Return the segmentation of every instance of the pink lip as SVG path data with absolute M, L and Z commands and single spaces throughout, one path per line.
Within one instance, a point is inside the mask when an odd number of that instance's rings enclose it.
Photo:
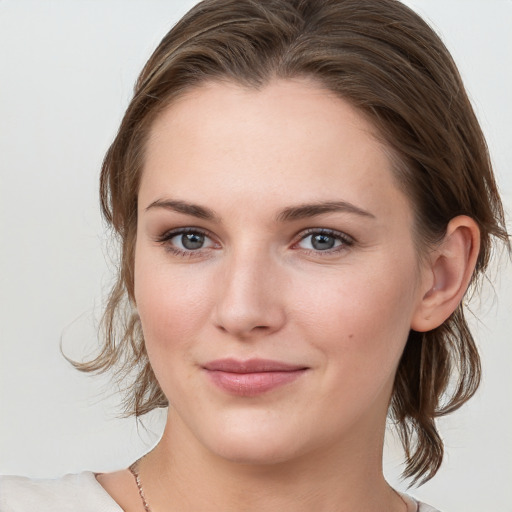
M 260 359 L 253 359 L 245 361 L 239 361 L 232 359 L 213 360 L 203 366 L 212 382 L 221 389 L 231 394 L 242 396 L 255 396 L 272 390 L 285 384 L 292 382 L 306 372 L 307 367 L 285 363 L 277 361 Z

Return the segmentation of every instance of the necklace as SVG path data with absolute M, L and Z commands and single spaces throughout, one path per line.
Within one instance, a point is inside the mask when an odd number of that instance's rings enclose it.
M 140 459 L 136 461 L 128 468 L 134 477 L 143 505 L 145 512 L 152 512 L 147 502 L 141 482 L 138 470 L 138 466 Z M 409 509 L 409 505 L 401 494 L 395 491 L 395 492 L 401 499 L 405 506 L 407 512 Z
M 138 469 L 138 464 L 140 459 L 136 461 L 128 468 L 130 472 L 131 472 L 135 479 L 136 484 L 138 488 L 139 492 L 144 508 L 145 512 L 152 512 L 146 500 L 145 496 L 140 479 Z

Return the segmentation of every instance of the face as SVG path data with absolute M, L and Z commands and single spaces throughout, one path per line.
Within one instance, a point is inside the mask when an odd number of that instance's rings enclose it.
M 348 104 L 310 81 L 275 81 L 257 92 L 228 83 L 210 83 L 190 92 L 165 110 L 152 126 L 140 188 L 135 265 L 135 296 L 152 368 L 169 402 L 173 434 L 226 459 L 247 462 L 276 462 L 335 447 L 364 446 L 380 442 L 396 368 L 422 294 L 422 273 L 413 241 L 413 212 L 407 199 L 395 183 L 387 153 L 372 134 L 372 126 Z

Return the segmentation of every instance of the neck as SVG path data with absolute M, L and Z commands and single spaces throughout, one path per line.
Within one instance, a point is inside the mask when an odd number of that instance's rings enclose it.
M 159 445 L 140 462 L 141 477 L 148 501 L 153 511 L 198 511 L 206 512 L 257 511 L 293 510 L 297 512 L 326 511 L 346 512 L 365 511 L 404 511 L 405 506 L 397 494 L 389 487 L 382 474 L 382 433 L 372 438 L 380 440 L 368 445 L 368 436 L 362 436 L 360 432 L 344 441 L 342 445 L 334 446 L 330 443 L 282 462 L 275 462 L 267 464 L 248 464 L 225 459 L 207 449 L 191 436 L 176 417 L 168 418 L 167 426 Z M 361 438 L 366 441 L 362 446 Z

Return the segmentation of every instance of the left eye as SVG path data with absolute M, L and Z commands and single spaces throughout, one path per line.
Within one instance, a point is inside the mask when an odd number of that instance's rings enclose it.
M 350 240 L 346 237 L 342 236 L 341 234 L 328 232 L 318 231 L 320 232 L 311 232 L 302 238 L 297 245 L 303 249 L 318 251 L 326 251 L 340 247 L 343 245 L 350 245 Z

